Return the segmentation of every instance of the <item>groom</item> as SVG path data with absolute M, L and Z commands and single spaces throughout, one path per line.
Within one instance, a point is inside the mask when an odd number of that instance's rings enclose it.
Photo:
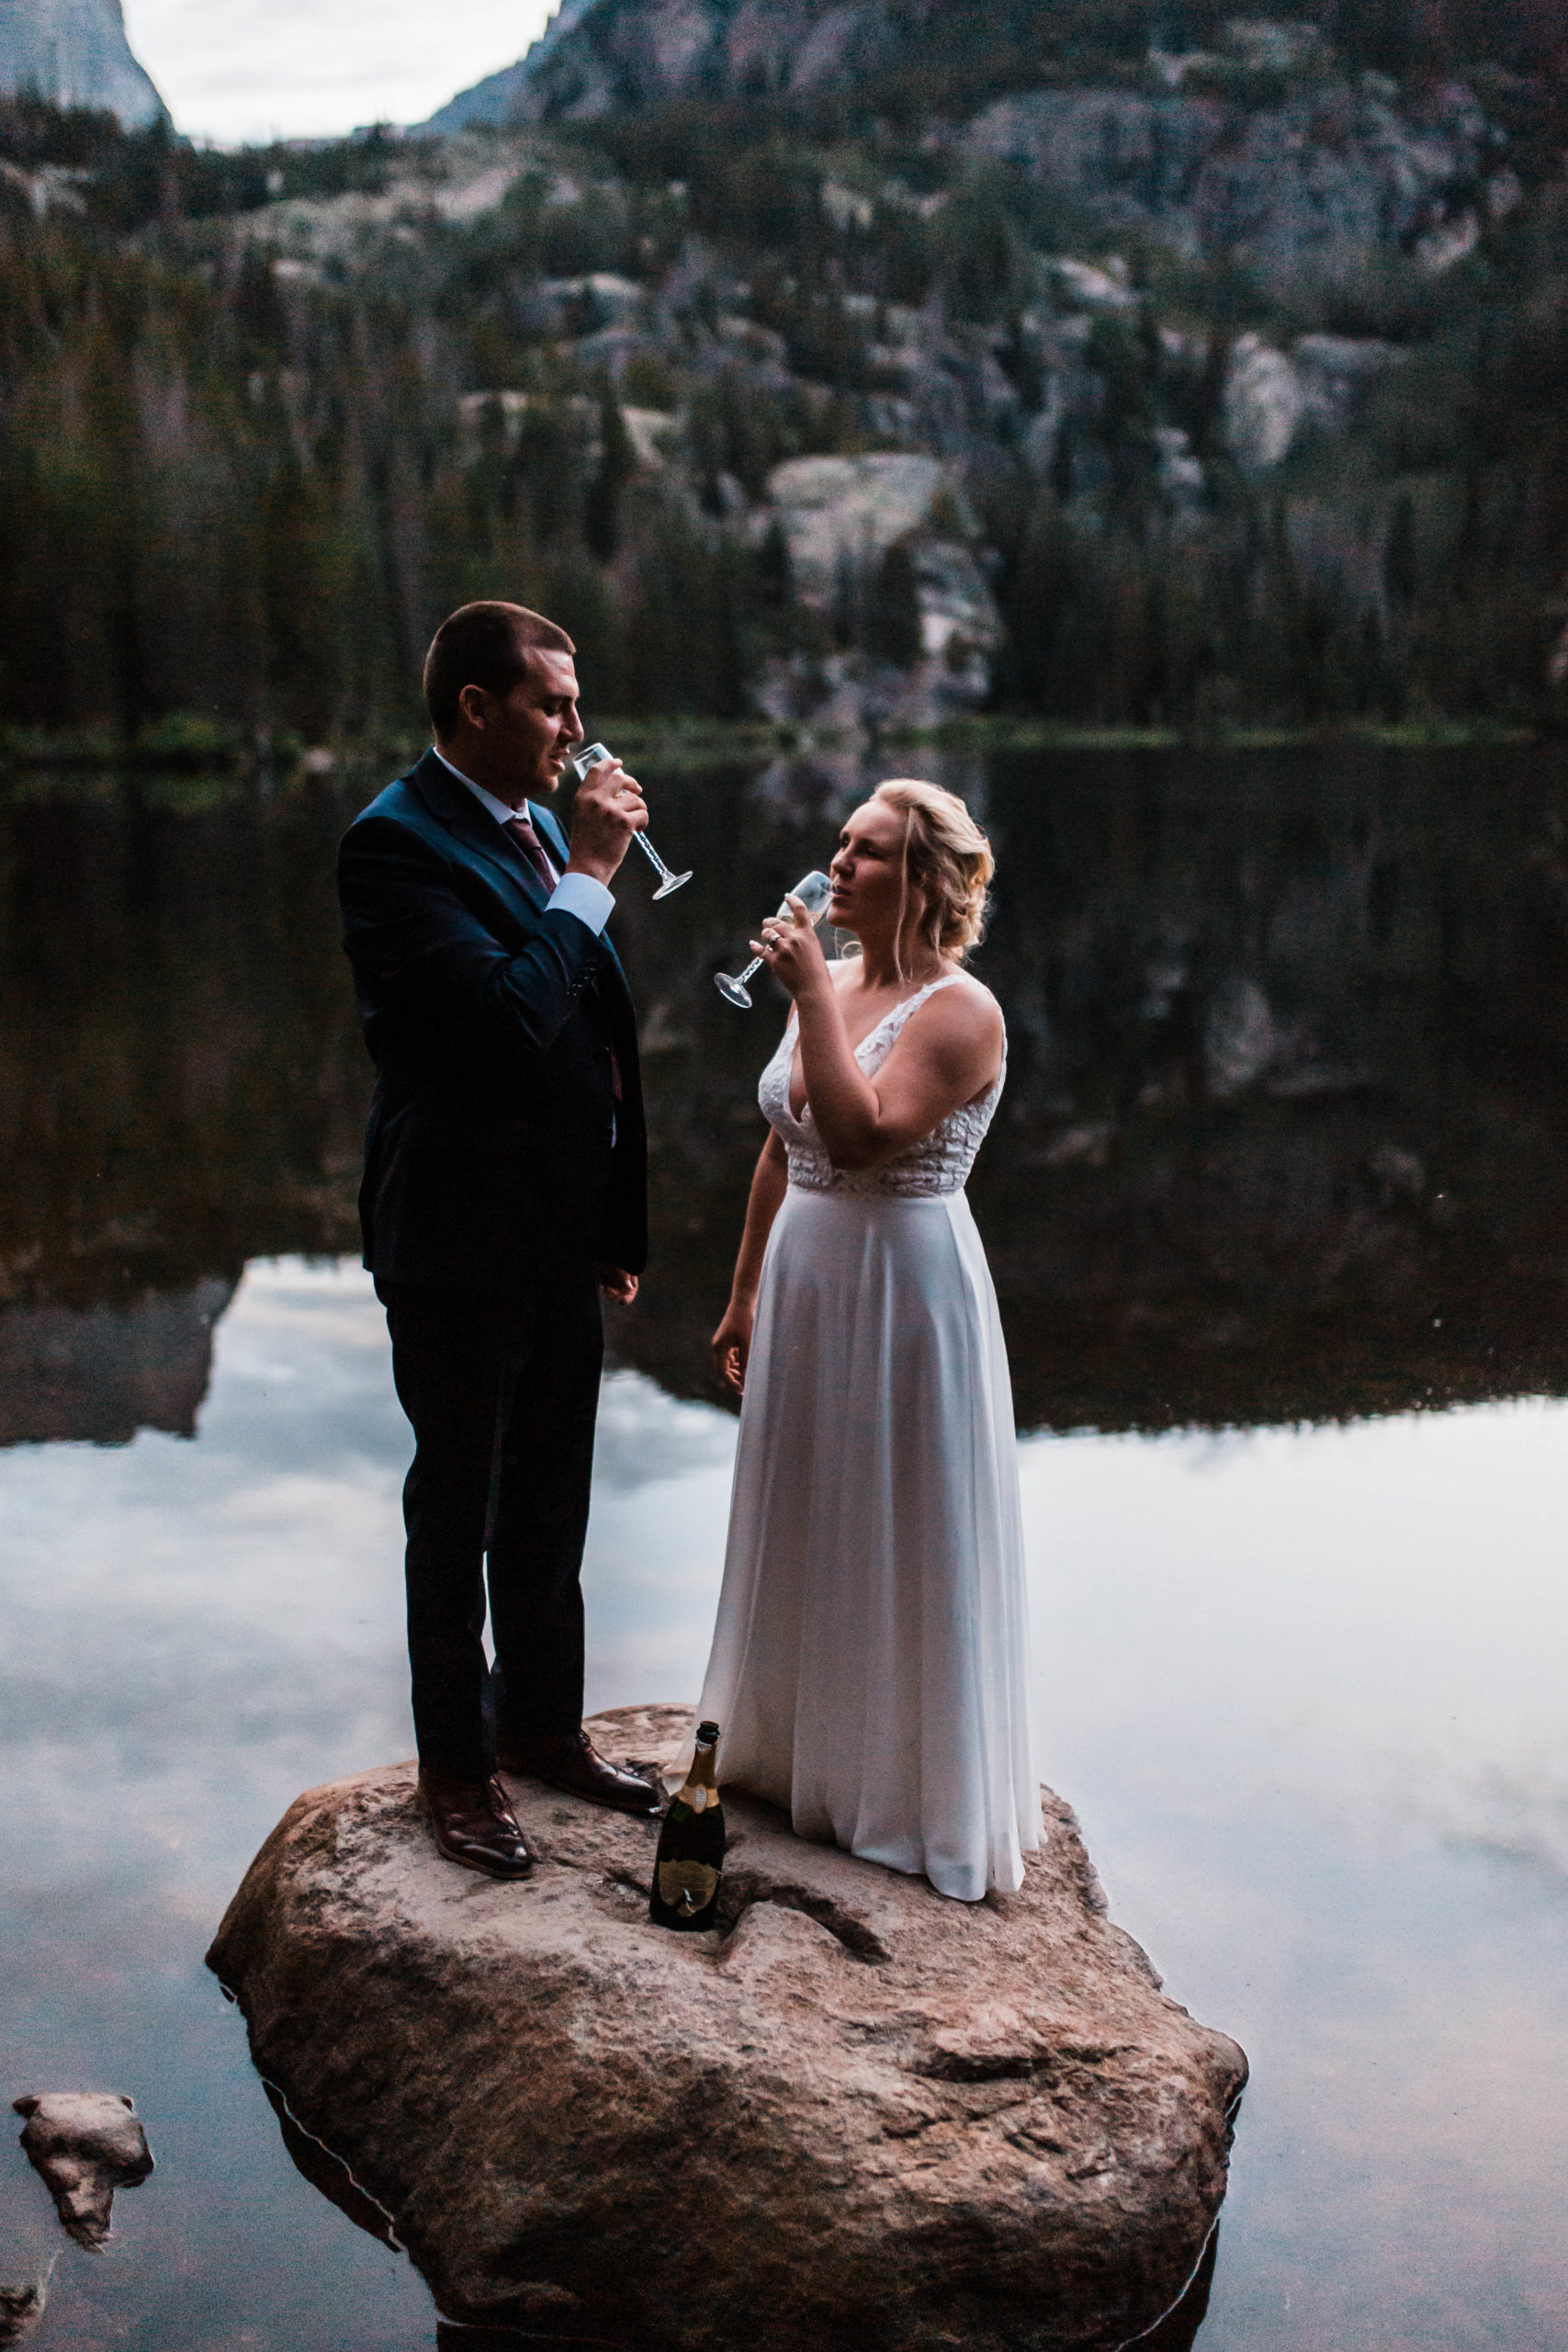
M 646 1249 L 646 1151 L 633 1008 L 620 964 L 603 933 L 615 903 L 607 887 L 647 814 L 639 786 L 613 760 L 596 765 L 575 795 L 569 842 L 546 807 L 581 737 L 572 639 L 551 621 L 513 604 L 464 605 L 436 631 L 423 676 L 435 744 L 361 814 L 342 842 L 338 883 L 359 1012 L 377 1072 L 360 1202 L 366 1259 L 389 1317 L 395 1385 L 417 1442 L 404 1492 L 409 1640 L 421 1798 L 443 1855 L 497 1878 L 526 1877 L 534 1859 L 495 1771 L 523 1772 L 630 1813 L 658 1811 L 650 1784 L 600 1758 L 582 1731 L 583 1617 L 580 1581 L 603 1344 L 600 1292 L 630 1302 Z M 487 1566 L 494 1677 L 483 1649 Z

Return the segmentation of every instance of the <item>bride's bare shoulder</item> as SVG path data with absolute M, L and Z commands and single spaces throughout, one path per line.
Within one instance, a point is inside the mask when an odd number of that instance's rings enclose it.
M 976 1038 L 1000 1036 L 1005 1027 L 1001 1007 L 990 989 L 970 973 L 960 971 L 953 976 L 957 985 L 937 988 L 920 1011 L 931 1027 L 945 1028 L 950 1035 L 962 1035 Z
M 936 988 L 907 1023 L 898 1049 L 941 1072 L 945 1081 L 959 1089 L 959 1099 L 967 1099 L 969 1088 L 990 1082 L 1000 1067 L 1005 1046 L 1005 1025 L 1000 1007 L 989 989 L 967 973 L 957 973 L 955 985 Z

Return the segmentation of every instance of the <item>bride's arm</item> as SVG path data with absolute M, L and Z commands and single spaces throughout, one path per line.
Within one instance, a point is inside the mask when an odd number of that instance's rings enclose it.
M 814 1122 L 834 1167 L 852 1170 L 871 1169 L 908 1149 L 963 1104 L 972 1101 L 994 1080 L 1001 1064 L 1003 1027 L 1000 1011 L 987 993 L 967 987 L 942 989 L 917 1011 L 874 1078 L 866 1078 L 850 1046 L 836 990 L 830 982 L 797 996 L 802 1069 Z
M 818 1134 L 834 1167 L 850 1170 L 871 1169 L 906 1150 L 993 1082 L 1001 1066 L 1004 1029 L 1000 1010 L 986 989 L 970 986 L 942 989 L 915 1012 L 874 1078 L 864 1075 L 850 1045 L 836 982 L 803 908 L 787 922 L 776 918 L 763 926 L 770 967 L 795 999 L 806 1094 Z
M 787 1189 L 787 1161 L 778 1135 L 771 1131 L 753 1174 L 728 1306 L 711 1343 L 718 1376 L 739 1393 L 742 1391 L 754 1317 L 756 1299 L 766 1241 Z

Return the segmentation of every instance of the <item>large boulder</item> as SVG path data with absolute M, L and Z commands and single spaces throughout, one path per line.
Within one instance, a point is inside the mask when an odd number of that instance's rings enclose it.
M 956 471 L 933 457 L 916 453 L 886 452 L 859 457 L 815 456 L 786 460 L 774 468 L 768 478 L 767 493 L 785 536 L 795 592 L 804 604 L 828 610 L 841 593 L 846 570 L 869 578 L 891 546 L 931 526 L 933 507 L 944 492 L 951 504 L 959 497 Z
M 722 1930 L 672 1935 L 646 1916 L 656 1827 L 521 1781 L 513 1792 L 544 1858 L 529 1883 L 508 1887 L 460 1871 L 437 1857 L 415 1812 L 412 1767 L 396 1766 L 327 1785 L 299 1798 L 256 1858 L 221 1927 L 209 1962 L 243 2006 L 257 2068 L 386 2212 L 448 2316 L 655 2347 L 795 2352 L 814 2335 L 868 2347 L 1041 2347 L 1124 2341 L 1158 2319 L 1199 2265 L 1224 2193 L 1230 2119 L 1247 2075 L 1242 2052 L 1166 1996 L 1141 1950 L 1110 1922 L 1069 1809 L 1046 1792 L 1047 1844 L 1021 1893 L 967 1907 L 913 1880 L 796 1838 L 780 1814 L 731 1793 Z M 653 1707 L 601 1716 L 591 1728 L 608 1754 L 667 1766 L 687 1731 L 688 1711 Z
M 879 570 L 891 549 L 903 549 L 918 619 L 917 697 L 931 707 L 888 707 L 861 715 L 919 724 L 940 718 L 942 707 L 982 702 L 989 689 L 988 660 L 1005 635 L 993 594 L 972 548 L 979 529 L 965 502 L 957 469 L 926 454 L 882 452 L 855 457 L 817 456 L 789 459 L 773 468 L 768 479 L 768 500 L 787 548 L 794 590 L 803 605 L 841 616 L 884 593 Z M 813 714 L 818 725 L 844 722 L 820 708 Z

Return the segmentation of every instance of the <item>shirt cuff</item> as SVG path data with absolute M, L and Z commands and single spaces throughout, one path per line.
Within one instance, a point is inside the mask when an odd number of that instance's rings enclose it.
M 562 876 L 547 903 L 546 911 L 561 910 L 572 914 L 584 923 L 596 936 L 602 934 L 616 902 L 607 888 L 591 876 L 570 872 Z

